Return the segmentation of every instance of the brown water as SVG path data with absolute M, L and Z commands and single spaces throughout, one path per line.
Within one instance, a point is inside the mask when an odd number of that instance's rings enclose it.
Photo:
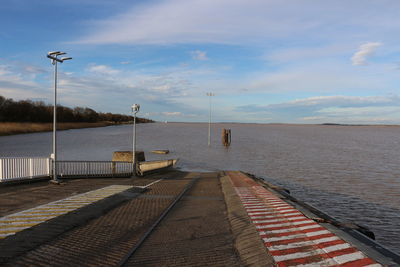
M 400 254 L 400 127 L 371 126 L 367 127 L 355 126 L 350 127 L 337 126 L 273 125 L 245 124 L 213 124 L 211 148 L 207 146 L 208 124 L 172 123 L 138 124 L 137 139 L 137 147 L 147 152 L 154 149 L 169 149 L 172 153 L 166 156 L 146 153 L 147 159 L 170 158 L 180 157 L 179 167 L 186 170 L 240 170 L 258 175 L 273 183 L 281 185 L 289 189 L 294 196 L 322 210 L 339 219 L 353 221 L 367 226 L 374 232 L 379 242 Z M 63 131 L 59 135 L 59 150 L 61 159 L 78 160 L 110 160 L 113 150 L 131 150 L 132 126 L 127 125 L 98 128 Z M 0 137 L 0 156 L 48 156 L 51 150 L 51 133 L 34 134 Z M 220 133 L 222 128 L 232 128 L 232 145 L 228 148 L 221 146 Z

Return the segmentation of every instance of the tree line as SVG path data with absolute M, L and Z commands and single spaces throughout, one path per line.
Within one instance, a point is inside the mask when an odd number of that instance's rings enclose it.
M 42 101 L 35 101 L 27 100 L 15 101 L 12 99 L 8 99 L 0 95 L 0 122 L 53 122 L 53 106 L 45 103 Z M 131 116 L 120 114 L 95 112 L 95 110 L 85 107 L 79 107 L 71 108 L 57 105 L 57 121 L 62 122 L 95 122 L 106 121 L 118 123 L 133 121 L 133 116 Z M 140 123 L 153 122 L 152 120 L 143 118 L 137 118 L 137 122 Z

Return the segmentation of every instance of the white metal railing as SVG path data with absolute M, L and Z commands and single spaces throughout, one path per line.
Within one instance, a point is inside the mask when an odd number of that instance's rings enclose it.
M 7 158 L 0 158 L 0 182 L 3 181 L 23 179 L 30 179 L 40 177 L 44 177 L 49 176 L 50 170 L 50 158 L 38 158 L 12 157 Z
M 123 177 L 132 175 L 133 165 L 129 162 L 122 162 L 100 161 L 57 161 L 57 172 L 59 176 L 63 178 L 80 176 L 87 177 Z
M 96 161 L 57 161 L 57 175 L 62 178 L 77 177 L 130 177 L 133 173 L 133 164 L 128 162 Z M 12 158 L 0 158 L 0 182 L 29 179 L 43 177 L 51 177 L 51 166 L 52 162 L 50 158 L 36 158 L 14 157 Z

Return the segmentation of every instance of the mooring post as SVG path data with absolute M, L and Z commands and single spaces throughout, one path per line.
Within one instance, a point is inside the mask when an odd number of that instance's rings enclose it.
M 231 129 L 222 129 L 221 135 L 222 139 L 222 144 L 225 146 L 229 146 L 231 142 Z

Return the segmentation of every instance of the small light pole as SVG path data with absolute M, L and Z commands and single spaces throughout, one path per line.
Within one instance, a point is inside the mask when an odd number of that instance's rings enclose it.
M 47 58 L 51 59 L 51 62 L 54 66 L 54 97 L 53 118 L 53 152 L 51 156 L 52 160 L 52 172 L 53 180 L 51 180 L 55 183 L 58 183 L 57 174 L 56 164 L 57 158 L 57 142 L 56 135 L 57 119 L 56 115 L 57 99 L 57 63 L 63 63 L 64 61 L 72 59 L 71 57 L 66 57 L 58 58 L 58 56 L 64 55 L 67 53 L 59 51 L 54 51 L 52 52 L 48 52 L 47 57 Z
M 209 96 L 209 119 L 208 136 L 208 146 L 210 146 L 211 140 L 211 97 L 216 95 L 211 92 L 209 92 L 208 91 L 207 96 Z
M 140 106 L 139 104 L 135 104 L 130 108 L 132 108 L 132 112 L 134 116 L 133 131 L 133 149 L 132 153 L 133 171 L 133 175 L 136 176 L 137 172 L 136 155 L 136 115 L 139 111 L 140 110 Z

